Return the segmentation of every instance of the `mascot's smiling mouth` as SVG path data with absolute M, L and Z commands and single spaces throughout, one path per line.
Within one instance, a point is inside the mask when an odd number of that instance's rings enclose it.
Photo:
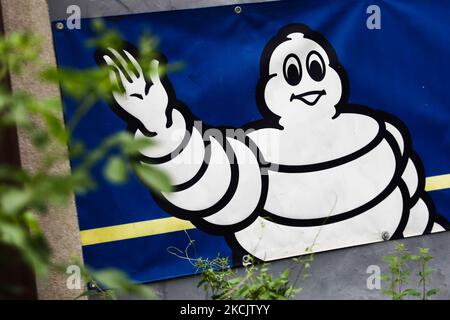
M 311 91 L 298 95 L 292 94 L 290 100 L 291 102 L 295 99 L 301 100 L 301 101 L 310 106 L 312 106 L 316 104 L 323 95 L 327 95 L 325 90 L 320 90 L 322 91 Z

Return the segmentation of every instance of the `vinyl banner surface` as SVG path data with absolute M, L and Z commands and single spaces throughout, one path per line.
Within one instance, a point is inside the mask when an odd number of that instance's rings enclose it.
M 192 274 L 196 272 L 189 260 L 178 257 L 188 247 L 189 258 L 227 256 L 235 266 L 248 254 L 264 262 L 301 255 L 308 251 L 317 252 L 448 230 L 450 217 L 450 25 L 448 21 L 450 3 L 443 1 L 383 1 L 372 7 L 373 1 L 284 1 L 231 6 L 151 13 L 103 18 L 107 27 L 118 31 L 129 45 L 127 50 L 111 47 L 100 53 L 85 43 L 95 36 L 90 18 L 82 20 L 81 29 L 53 28 L 58 65 L 63 68 L 87 69 L 110 66 L 111 80 L 124 88 L 124 92 L 111 92 L 111 101 L 100 101 L 84 116 L 74 132 L 75 139 L 83 141 L 87 148 L 93 148 L 109 135 L 127 130 L 137 137 L 155 142 L 153 146 L 141 150 L 139 159 L 129 160 L 166 171 L 174 188 L 169 192 L 152 191 L 134 174 L 123 186 L 105 182 L 101 164 L 93 171 L 99 185 L 95 191 L 76 197 L 85 263 L 94 268 L 114 267 L 122 269 L 138 282 L 147 282 Z M 159 39 L 158 54 L 147 66 L 141 66 L 135 49 L 141 36 L 150 32 Z M 70 121 L 78 104 L 64 96 L 65 120 Z M 182 62 L 182 68 L 167 74 L 161 72 L 165 65 Z

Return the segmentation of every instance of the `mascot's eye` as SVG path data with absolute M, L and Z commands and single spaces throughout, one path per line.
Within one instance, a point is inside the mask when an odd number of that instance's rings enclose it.
M 284 76 L 287 82 L 292 86 L 298 85 L 300 83 L 302 76 L 302 70 L 300 61 L 298 57 L 294 54 L 291 54 L 286 57 L 283 67 Z
M 312 51 L 308 54 L 307 59 L 307 69 L 308 73 L 313 80 L 318 82 L 319 81 L 323 80 L 325 76 L 325 64 L 323 59 L 319 53 L 315 51 Z

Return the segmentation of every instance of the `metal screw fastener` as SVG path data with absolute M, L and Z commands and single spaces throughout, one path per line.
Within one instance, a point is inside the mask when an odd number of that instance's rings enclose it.
M 383 233 L 382 231 L 381 237 L 382 235 L 382 239 L 386 241 L 390 239 L 390 235 L 389 232 L 385 231 Z
M 96 282 L 88 282 L 87 286 L 89 290 L 96 290 L 97 288 L 96 284 L 94 283 Z
M 242 12 L 242 8 L 240 6 L 236 6 L 234 9 L 234 10 L 236 14 L 240 14 Z
M 56 28 L 59 30 L 63 30 L 64 28 L 64 24 L 61 22 L 57 22 L 56 24 Z
M 242 257 L 242 264 L 244 267 L 247 266 L 251 265 L 253 260 L 251 256 L 247 254 Z

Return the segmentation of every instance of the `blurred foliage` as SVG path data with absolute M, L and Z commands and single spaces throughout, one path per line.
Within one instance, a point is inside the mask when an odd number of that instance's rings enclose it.
M 214 259 L 197 259 L 196 263 L 197 271 L 201 273 L 201 279 L 198 284 L 198 287 L 203 289 L 207 295 L 210 295 L 212 299 L 225 300 L 287 300 L 292 298 L 302 290 L 296 285 L 300 276 L 307 277 L 299 270 L 306 271 L 309 267 L 309 263 L 312 259 L 312 254 L 304 259 L 300 258 L 296 258 L 296 263 L 298 267 L 297 275 L 292 282 L 291 277 L 292 269 L 287 269 L 283 271 L 276 276 L 269 272 L 269 264 L 257 264 L 250 261 L 244 266 L 243 275 L 240 275 L 239 269 L 232 269 L 229 263 L 229 259 L 218 256 Z
M 50 261 L 51 249 L 40 225 L 39 216 L 48 214 L 49 208 L 55 206 L 64 207 L 69 203 L 74 193 L 86 193 L 96 188 L 96 182 L 92 175 L 92 169 L 103 165 L 104 178 L 111 183 L 118 184 L 125 183 L 134 169 L 144 182 L 154 189 L 170 190 L 169 180 L 163 173 L 148 165 L 144 166 L 138 163 L 131 163 L 129 159 L 138 155 L 138 151 L 151 145 L 148 139 L 135 139 L 129 132 L 121 132 L 105 138 L 97 147 L 88 150 L 82 141 L 78 141 L 73 138 L 73 133 L 80 121 L 91 109 L 99 99 L 110 100 L 112 91 L 119 90 L 110 80 L 108 67 L 102 66 L 86 70 L 58 69 L 48 67 L 39 60 L 41 39 L 36 35 L 29 33 L 13 33 L 0 38 L 0 130 L 16 128 L 28 137 L 40 156 L 36 161 L 33 170 L 16 165 L 0 164 L 0 246 L 6 246 L 15 248 L 23 260 L 35 273 L 38 277 L 45 277 L 53 266 Z M 6 85 L 8 74 L 21 74 L 25 72 L 30 79 L 59 85 L 66 96 L 77 103 L 77 110 L 65 126 L 62 122 L 61 109 L 61 100 L 54 98 L 45 98 L 25 92 L 11 92 Z M 147 291 L 133 285 L 125 275 L 115 270 L 91 271 L 85 268 L 84 277 L 110 288 L 150 297 Z M 109 47 L 119 48 L 123 46 L 122 37 L 118 32 L 108 29 L 101 20 L 96 20 L 93 27 L 97 34 L 87 45 L 102 49 Z M 141 39 L 140 62 L 144 67 L 155 55 L 155 49 L 157 42 L 153 37 L 146 35 Z M 69 173 L 55 169 L 66 161 L 69 154 L 76 164 Z M 107 295 L 103 290 L 103 295 L 115 298 L 113 291 L 109 290 Z M 1 259 L 0 264 L 8 264 L 8 259 Z M 0 265 L 0 270 L 8 266 Z
M 292 259 L 293 265 L 275 276 L 270 272 L 268 263 L 257 262 L 252 256 L 248 255 L 244 256 L 242 261 L 243 269 L 232 268 L 228 257 L 222 257 L 219 255 L 213 259 L 198 257 L 191 257 L 191 249 L 196 256 L 195 241 L 191 239 L 187 231 L 184 231 L 190 241 L 184 251 L 174 247 L 169 247 L 168 252 L 182 259 L 189 261 L 200 275 L 200 280 L 197 287 L 205 291 L 206 299 L 211 298 L 217 300 L 287 300 L 291 299 L 303 289 L 298 286 L 301 282 L 310 276 L 310 272 L 311 264 L 314 259 L 314 255 L 310 253 L 312 249 L 307 249 L 304 256 L 297 257 Z
M 418 248 L 418 254 L 412 254 L 408 249 L 406 245 L 402 243 L 398 243 L 393 253 L 382 258 L 388 264 L 389 274 L 382 276 L 382 280 L 386 282 L 388 287 L 383 293 L 390 296 L 392 300 L 401 300 L 406 297 L 419 297 L 423 300 L 428 300 L 430 297 L 439 293 L 439 289 L 435 288 L 429 289 L 427 288 L 433 271 L 428 265 L 433 258 L 429 253 L 429 248 Z M 414 268 L 418 269 L 416 274 L 418 278 L 418 289 L 408 287 L 404 287 L 411 285 L 412 269 Z
M 122 296 L 133 297 L 139 299 L 144 299 L 153 300 L 158 298 L 154 291 L 146 286 L 134 284 L 128 277 L 126 274 L 116 269 L 111 269 L 93 270 L 86 267 L 82 267 L 81 270 L 82 277 L 85 283 L 87 283 L 89 288 L 79 295 L 76 299 L 83 297 L 95 297 L 104 300 L 116 300 Z

